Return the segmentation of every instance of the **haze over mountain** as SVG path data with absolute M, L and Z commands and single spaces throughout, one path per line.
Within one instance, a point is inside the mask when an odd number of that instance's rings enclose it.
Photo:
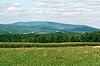
M 59 23 L 55 22 L 45 21 L 32 21 L 28 22 L 18 22 L 11 24 L 0 24 L 0 33 L 19 33 L 23 34 L 24 32 L 24 34 L 31 33 L 41 34 L 52 33 L 83 33 L 93 31 L 98 31 L 99 29 L 84 25 L 80 25 L 66 24 Z

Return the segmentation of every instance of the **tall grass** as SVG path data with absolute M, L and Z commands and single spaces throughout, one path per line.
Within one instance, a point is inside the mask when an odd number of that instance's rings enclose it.
M 62 47 L 58 48 L 60 47 L 54 48 L 16 48 L 18 49 L 14 48 L 13 49 L 11 48 L 0 48 L 0 66 L 100 66 L 100 48 L 89 47 L 85 46 L 86 47 Z

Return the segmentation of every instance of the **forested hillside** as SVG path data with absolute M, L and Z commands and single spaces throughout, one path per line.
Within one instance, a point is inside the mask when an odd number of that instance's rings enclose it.
M 43 43 L 50 43 L 65 42 L 100 42 L 100 32 L 88 32 L 90 33 L 78 34 L 0 34 L 0 42 L 28 42 Z
M 8 33 L 21 34 L 28 34 L 32 33 L 37 34 L 59 34 L 57 33 L 62 34 L 67 34 L 65 33 L 69 34 L 68 33 L 74 34 L 72 33 L 82 33 L 94 31 L 100 31 L 100 29 L 89 26 L 84 25 L 80 25 L 66 24 L 54 22 L 44 21 L 32 21 L 28 22 L 19 22 L 11 24 L 0 24 L 0 34 L 5 34 L 3 33 L 8 34 Z

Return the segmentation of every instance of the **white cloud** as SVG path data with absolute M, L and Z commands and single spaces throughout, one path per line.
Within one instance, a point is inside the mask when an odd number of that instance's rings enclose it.
M 20 15 L 24 10 L 19 3 L 11 4 L 10 3 L 1 3 L 1 5 L 0 5 L 1 16 L 3 16 L 3 17 L 9 17 L 10 16 L 11 17 L 11 16 L 15 16 L 16 17 L 16 15 Z M 13 17 L 12 17 L 13 18 Z
M 33 3 L 32 2 L 33 6 L 35 5 L 36 6 L 46 6 L 47 4 L 43 2 L 38 2 L 40 3 Z
M 33 11 L 34 13 L 39 14 L 44 14 L 46 12 L 42 11 Z
M 23 8 L 15 7 L 11 6 L 13 7 L 8 7 L 7 10 L 10 11 L 21 11 L 22 9 Z

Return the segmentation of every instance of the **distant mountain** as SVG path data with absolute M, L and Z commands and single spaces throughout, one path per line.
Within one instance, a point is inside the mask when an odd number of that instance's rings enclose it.
M 11 24 L 0 24 L 0 33 L 18 33 L 22 34 L 25 33 L 23 34 L 32 33 L 40 34 L 49 33 L 83 33 L 93 31 L 99 31 L 99 29 L 88 26 L 83 25 L 79 25 L 65 24 L 55 22 L 43 21 L 33 21 L 29 22 L 19 22 Z

